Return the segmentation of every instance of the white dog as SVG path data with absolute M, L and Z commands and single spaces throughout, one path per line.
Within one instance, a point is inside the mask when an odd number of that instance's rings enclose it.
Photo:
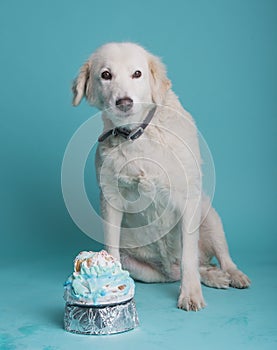
M 146 282 L 167 282 L 181 280 L 181 284 L 178 307 L 187 310 L 199 310 L 205 306 L 200 281 L 208 286 L 219 288 L 246 288 L 251 284 L 247 276 L 237 269 L 229 254 L 222 225 L 219 216 L 211 206 L 209 200 L 202 194 L 200 165 L 201 161 L 196 127 L 191 116 L 183 109 L 171 88 L 171 84 L 167 77 L 165 68 L 161 61 L 141 47 L 132 43 L 111 43 L 103 46 L 94 53 L 82 67 L 73 85 L 73 105 L 77 106 L 84 96 L 90 104 L 103 111 L 104 132 L 99 139 L 96 161 L 98 179 L 101 190 L 101 205 L 104 227 L 106 249 L 117 258 L 135 279 Z M 213 256 L 217 258 L 220 268 L 210 263 Z

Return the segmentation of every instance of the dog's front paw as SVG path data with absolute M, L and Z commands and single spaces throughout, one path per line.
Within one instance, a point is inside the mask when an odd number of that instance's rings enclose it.
M 235 288 L 244 289 L 242 288 L 247 288 L 250 286 L 251 282 L 247 275 L 246 275 L 241 271 L 237 269 L 232 269 L 227 271 L 230 276 L 230 286 Z
M 198 311 L 202 309 L 206 306 L 204 299 L 202 295 L 201 287 L 200 286 L 200 291 L 196 291 L 195 293 L 191 293 L 188 295 L 187 295 L 181 291 L 178 301 L 178 308 L 188 311 Z

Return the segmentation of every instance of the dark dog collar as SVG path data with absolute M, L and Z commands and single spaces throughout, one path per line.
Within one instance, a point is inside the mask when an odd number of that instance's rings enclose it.
M 150 110 L 144 120 L 137 128 L 129 130 L 129 129 L 122 127 L 116 127 L 107 131 L 103 132 L 98 138 L 98 142 L 102 142 L 107 138 L 112 135 L 113 136 L 121 136 L 126 139 L 134 141 L 142 135 L 146 127 L 148 126 L 152 119 L 154 115 L 156 110 L 156 106 Z

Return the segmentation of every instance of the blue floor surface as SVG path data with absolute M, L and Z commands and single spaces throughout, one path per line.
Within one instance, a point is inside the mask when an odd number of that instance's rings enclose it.
M 86 336 L 67 333 L 63 328 L 63 316 L 64 302 L 62 298 L 63 292 L 63 282 L 71 272 L 71 261 L 63 262 L 54 259 L 50 262 L 25 263 L 15 262 L 1 270 L 0 345 L 0 350 L 25 349 L 57 350 L 62 349 L 114 349 L 146 350 L 151 349 L 223 349 L 277 349 L 276 286 L 276 265 L 272 263 L 253 263 L 248 262 L 241 267 L 249 274 L 253 283 L 250 289 L 244 290 L 231 289 L 227 290 L 219 290 L 203 287 L 204 295 L 208 306 L 200 312 L 186 312 L 176 308 L 176 302 L 180 283 L 158 284 L 150 284 L 136 283 L 136 301 L 140 322 L 139 328 L 122 334 L 106 336 Z

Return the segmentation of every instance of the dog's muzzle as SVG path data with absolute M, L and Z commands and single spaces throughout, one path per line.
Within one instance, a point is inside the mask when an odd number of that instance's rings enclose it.
M 116 101 L 116 107 L 120 110 L 124 112 L 126 112 L 130 110 L 133 106 L 133 101 L 132 99 L 128 97 L 123 97 L 125 98 L 121 98 L 117 100 Z

